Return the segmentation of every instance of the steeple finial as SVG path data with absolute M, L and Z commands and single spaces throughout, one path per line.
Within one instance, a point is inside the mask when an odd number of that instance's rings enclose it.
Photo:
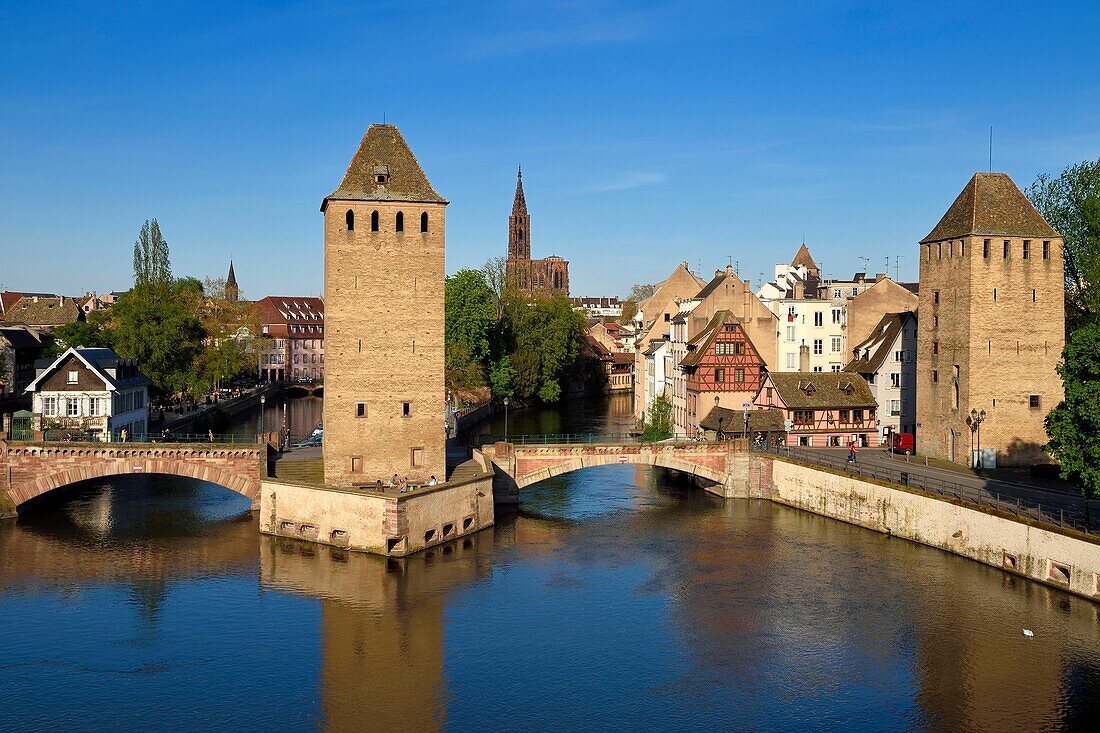
M 517 184 L 513 207 L 513 215 L 527 215 L 527 210 L 522 181 L 522 169 L 520 165 L 517 175 Z
M 239 296 L 239 290 L 235 275 L 232 257 L 231 259 L 228 274 L 225 283 L 225 291 L 226 297 L 230 300 L 236 301 Z

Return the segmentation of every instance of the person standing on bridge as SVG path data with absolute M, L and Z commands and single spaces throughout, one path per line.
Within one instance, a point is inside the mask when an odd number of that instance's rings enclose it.
M 857 450 L 856 443 L 853 439 L 849 443 L 849 454 L 848 461 L 854 464 L 857 460 Z
M 128 432 L 126 428 L 123 428 L 120 432 L 120 441 L 123 443 L 127 442 Z
M 208 442 L 213 444 L 214 440 L 214 435 L 212 429 L 208 429 Z

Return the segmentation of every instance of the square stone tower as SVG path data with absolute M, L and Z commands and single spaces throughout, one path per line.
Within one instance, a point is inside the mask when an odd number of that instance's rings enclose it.
M 978 173 L 972 178 L 930 234 L 921 241 L 917 359 L 917 450 L 927 456 L 969 465 L 979 438 L 982 450 L 996 449 L 998 465 L 1026 465 L 1047 460 L 1040 447 L 1045 443 L 1044 417 L 1063 397 L 1062 381 L 1055 371 L 1065 342 L 1063 241 L 1005 173 Z M 978 436 L 967 422 L 972 408 L 987 413 Z
M 325 330 L 324 469 L 326 485 L 372 484 L 396 474 L 414 483 L 427 482 L 432 475 L 445 481 L 444 290 L 445 208 L 448 202 L 434 190 L 397 127 L 375 124 L 369 126 L 338 188 L 323 201 L 325 253 Z

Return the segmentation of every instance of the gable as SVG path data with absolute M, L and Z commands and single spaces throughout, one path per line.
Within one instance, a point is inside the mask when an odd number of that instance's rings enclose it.
M 39 391 L 107 391 L 108 388 L 106 382 L 75 355 L 70 355 L 48 374 L 45 379 L 39 382 Z M 76 371 L 78 379 L 76 383 L 70 383 L 68 379 L 69 371 Z

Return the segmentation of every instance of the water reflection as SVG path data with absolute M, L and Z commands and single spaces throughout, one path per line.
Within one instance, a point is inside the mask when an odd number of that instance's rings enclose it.
M 1097 605 L 928 548 L 764 502 L 724 502 L 647 466 L 606 466 L 569 474 L 525 490 L 519 510 L 500 514 L 494 529 L 406 560 L 391 560 L 258 536 L 245 499 L 215 486 L 141 475 L 85 485 L 0 530 L 0 710 L 20 727 L 128 730 L 176 727 L 182 717 L 189 729 L 460 730 L 922 730 L 937 731 L 1092 730 L 1100 696 Z

